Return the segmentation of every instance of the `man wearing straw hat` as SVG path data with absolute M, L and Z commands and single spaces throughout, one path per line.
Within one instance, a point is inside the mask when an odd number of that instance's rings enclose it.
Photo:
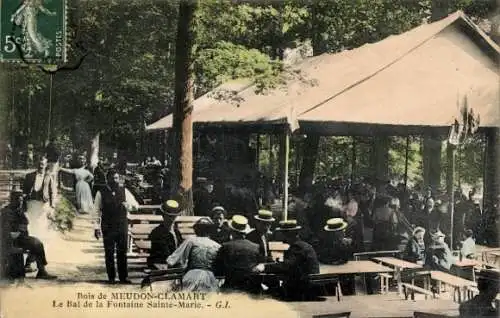
M 289 248 L 284 253 L 284 262 L 265 264 L 260 264 L 253 269 L 257 272 L 276 273 L 284 275 L 283 296 L 286 300 L 300 300 L 315 299 L 313 290 L 309 283 L 309 275 L 319 273 L 319 264 L 316 253 L 311 245 L 301 240 L 298 235 L 301 226 L 297 225 L 296 220 L 289 220 L 280 222 L 280 226 L 275 230 L 283 232 L 284 242 L 289 244 Z
M 268 236 L 270 232 L 271 225 L 275 220 L 271 211 L 265 210 L 259 210 L 257 215 L 254 216 L 255 221 L 255 228 L 247 235 L 247 239 L 259 245 L 260 253 L 263 259 L 267 262 L 271 262 L 273 261 L 271 253 L 269 249 L 269 241 Z
M 218 252 L 215 263 L 215 270 L 216 276 L 225 276 L 225 281 L 221 289 L 224 290 L 232 290 L 245 292 L 253 294 L 260 293 L 261 289 L 260 282 L 255 276 L 252 270 L 260 261 L 259 245 L 249 241 L 245 237 L 250 231 L 247 218 L 241 215 L 234 215 L 227 225 L 231 231 L 232 240 L 223 244 Z
M 174 222 L 176 218 L 180 213 L 180 204 L 175 200 L 168 200 L 159 207 L 162 213 L 163 221 L 160 225 L 153 229 L 149 236 L 151 243 L 151 247 L 150 254 L 147 260 L 148 268 L 156 268 L 155 264 L 166 264 L 167 259 L 179 246 L 182 242 L 182 237 L 178 229 L 174 227 Z
M 323 243 L 319 254 L 319 258 L 322 263 L 337 265 L 347 263 L 352 253 L 352 240 L 345 237 L 345 230 L 348 224 L 341 218 L 330 218 L 324 227 Z
M 500 290 L 500 272 L 497 270 L 482 269 L 478 275 L 477 283 L 477 287 L 479 291 L 479 295 L 468 301 L 461 304 L 459 308 L 460 317 L 498 317 L 499 313 L 498 306 L 496 309 L 492 304 Z
M 343 218 L 332 218 L 326 221 L 324 228 L 323 243 L 319 253 L 319 258 L 321 263 L 333 265 L 341 265 L 347 263 L 352 257 L 353 250 L 352 247 L 352 239 L 345 237 L 345 231 L 349 224 Z M 349 295 L 354 293 L 355 289 L 355 284 L 354 275 L 340 275 L 340 281 L 344 294 Z

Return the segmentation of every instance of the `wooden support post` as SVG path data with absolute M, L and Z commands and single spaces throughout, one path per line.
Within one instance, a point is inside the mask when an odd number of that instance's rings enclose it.
M 284 188 L 283 211 L 282 219 L 286 221 L 288 217 L 288 199 L 289 177 L 289 163 L 290 141 L 290 134 L 287 127 L 287 129 L 284 134 L 284 179 L 283 177 L 284 182 L 283 186 Z
M 405 158 L 405 164 L 404 177 L 404 181 L 405 193 L 407 192 L 408 186 L 408 174 L 409 156 L 410 138 L 409 134 L 406 138 Z
M 356 152 L 357 147 L 356 138 L 354 137 L 352 137 L 352 148 L 351 167 L 351 177 L 350 175 L 351 180 L 351 184 L 354 183 L 355 172 L 356 168 L 357 160 L 357 150 Z

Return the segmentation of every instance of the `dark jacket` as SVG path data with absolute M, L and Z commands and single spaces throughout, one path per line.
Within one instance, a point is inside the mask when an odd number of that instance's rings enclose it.
M 432 268 L 430 269 L 438 270 L 446 272 L 450 270 L 450 269 L 453 264 L 453 258 L 452 253 L 450 249 L 446 243 L 441 244 L 434 244 L 430 246 L 427 252 L 426 262 L 426 266 Z
M 236 239 L 223 244 L 219 250 L 214 265 L 214 273 L 218 276 L 225 276 L 225 281 L 222 287 L 224 289 L 230 289 L 242 291 L 250 293 L 257 293 L 260 289 L 260 282 L 256 280 L 252 270 L 261 260 L 258 245 L 246 239 Z
M 259 245 L 259 252 L 262 258 L 265 262 L 272 262 L 273 260 L 270 249 L 269 248 L 269 240 L 268 235 L 264 235 L 264 240 L 260 234 L 259 234 L 257 230 L 253 229 L 246 237 L 247 239 L 254 243 Z M 266 250 L 267 251 L 267 255 L 265 255 Z
M 226 223 L 225 223 L 220 227 L 215 227 L 213 231 L 210 236 L 211 239 L 218 243 L 222 245 L 222 244 L 227 242 L 230 241 L 230 231 Z
M 128 225 L 127 212 L 122 204 L 125 202 L 125 188 L 121 186 L 114 188 L 107 187 L 103 188 L 101 192 L 101 209 L 102 213 L 101 218 L 101 226 L 103 231 L 108 230 L 128 230 Z
M 28 200 L 40 200 L 44 202 L 48 202 L 52 205 L 55 197 L 55 193 L 56 187 L 50 174 L 44 174 L 44 178 L 42 188 L 39 194 L 35 193 L 34 188 L 37 173 L 36 171 L 26 175 L 23 184 L 23 193 L 28 196 Z
M 181 234 L 178 229 L 174 229 L 175 236 L 176 240 L 174 240 L 174 237 L 169 228 L 165 227 L 163 223 L 154 228 L 149 236 L 151 243 L 151 247 L 150 254 L 147 260 L 148 267 L 154 267 L 154 264 L 166 264 L 166 259 L 179 247 L 182 242 L 182 238 Z
M 207 215 L 207 213 L 211 210 L 212 206 L 212 196 L 207 190 L 203 188 L 198 188 L 200 189 L 195 189 L 193 194 L 194 212 L 195 216 L 200 216 Z
M 474 298 L 461 304 L 459 308 L 460 317 L 468 318 L 473 317 L 498 317 L 499 313 L 498 310 L 493 307 L 491 303 L 484 303 L 479 296 L 475 296 Z
M 338 265 L 347 263 L 353 254 L 352 249 L 352 245 L 347 242 L 346 240 L 332 239 L 327 236 L 322 238 L 322 243 L 319 249 L 319 259 L 321 263 L 334 265 Z
M 266 272 L 283 274 L 286 278 L 287 285 L 296 287 L 308 281 L 308 275 L 319 273 L 319 262 L 315 251 L 311 245 L 303 241 L 299 240 L 290 245 L 290 247 L 284 253 L 284 261 L 278 263 L 266 265 Z
M 425 263 L 426 258 L 425 243 L 424 246 L 419 245 L 417 241 L 413 238 L 408 241 L 408 242 L 404 251 L 404 259 L 410 262 L 416 263 L 417 261 L 421 261 Z
M 46 148 L 45 151 L 47 159 L 49 163 L 54 163 L 58 161 L 60 156 L 60 153 L 56 147 L 53 143 L 49 143 Z

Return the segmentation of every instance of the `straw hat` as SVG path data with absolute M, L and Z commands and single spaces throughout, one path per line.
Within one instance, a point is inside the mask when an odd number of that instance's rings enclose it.
M 297 231 L 301 229 L 301 226 L 297 225 L 297 221 L 295 220 L 288 220 L 284 221 L 281 221 L 280 223 L 280 227 L 276 228 L 276 231 Z
M 347 226 L 348 224 L 341 218 L 332 218 L 328 220 L 327 221 L 325 227 L 324 225 L 324 230 L 327 231 L 331 232 L 344 230 Z
M 241 233 L 246 234 L 250 232 L 251 231 L 250 227 L 248 223 L 248 219 L 245 217 L 241 215 L 234 215 L 230 221 L 228 225 L 231 230 Z
M 161 204 L 160 209 L 163 214 L 171 216 L 178 216 L 180 213 L 180 203 L 175 200 L 168 200 Z
M 273 218 L 273 214 L 271 211 L 265 210 L 259 210 L 257 215 L 254 216 L 255 219 L 264 222 L 274 222 L 275 220 L 275 218 Z

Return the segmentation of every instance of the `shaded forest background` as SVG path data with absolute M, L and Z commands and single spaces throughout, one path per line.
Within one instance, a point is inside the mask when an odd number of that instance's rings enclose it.
M 50 76 L 33 67 L 9 66 L 2 79 L 4 91 L 9 97 L 8 109 L 3 109 L 6 135 L 5 142 L 10 143 L 16 150 L 25 149 L 29 143 L 42 148 L 49 134 L 56 137 L 56 143 L 66 152 L 87 150 L 92 139 L 100 135 L 101 153 L 106 154 L 116 151 L 134 161 L 143 160 L 146 155 L 155 155 L 161 159 L 168 150 L 163 146 L 165 137 L 162 133 L 145 133 L 145 126 L 172 112 L 174 96 L 174 65 L 178 2 L 171 0 L 78 0 L 70 2 L 70 42 L 69 57 L 70 63 L 83 54 L 88 54 L 78 70 L 56 73 L 53 78 L 52 92 L 50 96 Z M 242 78 L 252 79 L 264 94 L 267 89 L 279 86 L 286 67 L 286 56 L 289 49 L 310 48 L 314 54 L 338 52 L 381 40 L 390 35 L 402 33 L 430 20 L 435 5 L 441 5 L 446 12 L 463 10 L 490 33 L 498 28 L 498 19 L 495 20 L 496 0 L 407 1 L 403 0 L 332 0 L 302 1 L 296 0 L 247 2 L 246 1 L 201 1 L 196 14 L 195 67 L 195 98 L 228 80 Z M 365 176 L 371 173 L 370 157 L 374 143 L 371 138 L 351 137 L 320 137 L 315 174 L 333 176 Z M 459 150 L 457 176 L 460 183 L 475 185 L 483 178 L 484 140 L 480 135 Z M 406 137 L 394 137 L 390 139 L 389 164 L 389 177 L 402 181 L 405 170 Z M 408 176 L 411 183 L 417 184 L 422 182 L 422 150 L 420 138 L 413 135 L 410 139 Z M 260 168 L 264 171 L 272 171 L 278 176 L 279 166 L 274 158 L 279 157 L 277 142 L 270 150 L 265 138 L 261 136 Z M 305 140 L 304 136 L 297 135 L 292 137 L 291 173 L 292 181 L 297 180 L 302 160 L 301 155 Z M 446 150 L 443 146 L 443 183 L 445 179 Z M 49 114 L 49 98 L 53 105 Z

